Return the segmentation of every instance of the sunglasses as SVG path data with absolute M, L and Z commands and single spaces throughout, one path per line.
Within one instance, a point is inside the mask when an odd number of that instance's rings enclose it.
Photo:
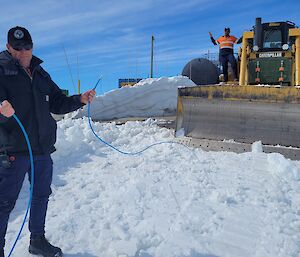
M 33 44 L 25 44 L 27 45 L 17 46 L 13 46 L 12 48 L 17 51 L 26 50 L 31 50 L 33 46 Z

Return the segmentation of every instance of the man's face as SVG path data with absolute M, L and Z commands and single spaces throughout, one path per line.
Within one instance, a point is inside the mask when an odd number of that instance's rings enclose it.
M 23 48 L 19 48 L 15 49 L 10 45 L 8 44 L 6 45 L 9 52 L 12 56 L 14 58 L 18 60 L 22 67 L 27 68 L 31 65 L 30 64 L 32 57 L 32 48 L 27 50 L 28 49 Z
M 229 36 L 230 32 L 229 30 L 224 30 L 224 32 L 225 36 Z

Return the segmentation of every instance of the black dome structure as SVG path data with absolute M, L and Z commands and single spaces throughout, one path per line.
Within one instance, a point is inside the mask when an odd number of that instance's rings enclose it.
M 219 81 L 219 72 L 217 67 L 214 63 L 207 59 L 203 58 L 196 58 L 187 63 L 183 69 L 182 74 L 184 76 L 186 76 L 190 78 L 194 83 L 198 85 L 202 85 L 217 84 Z

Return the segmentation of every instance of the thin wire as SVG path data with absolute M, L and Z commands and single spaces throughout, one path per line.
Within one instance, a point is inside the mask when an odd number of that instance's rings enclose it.
M 63 50 L 64 50 L 65 58 L 67 63 L 69 74 L 71 78 L 74 91 L 75 94 L 77 92 L 76 89 L 72 73 L 71 68 L 69 63 L 68 58 L 65 47 L 64 48 L 64 44 L 62 44 Z
M 173 188 L 169 182 L 169 186 L 171 190 L 171 194 L 172 192 L 173 198 L 174 198 L 176 203 L 179 210 L 179 213 L 181 213 L 181 208 L 178 201 L 173 189 Z
M 158 77 L 157 73 L 158 75 L 158 62 L 155 54 L 156 52 L 156 44 L 154 44 L 153 49 L 154 47 L 153 52 L 153 59 L 155 60 L 153 60 L 156 72 L 156 79 Z M 155 78 L 154 74 L 153 73 L 153 78 Z
M 78 46 L 77 48 L 77 76 L 78 82 L 80 80 L 79 71 L 79 61 L 78 50 Z

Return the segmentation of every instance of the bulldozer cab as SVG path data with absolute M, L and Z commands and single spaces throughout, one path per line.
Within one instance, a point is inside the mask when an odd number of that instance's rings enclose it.
M 266 23 L 260 24 L 262 23 L 257 22 L 257 24 L 254 28 L 254 36 L 256 35 L 257 40 L 256 45 L 258 48 L 257 52 L 279 51 L 284 51 L 288 50 L 291 46 L 293 42 L 290 42 L 289 33 L 289 29 L 291 28 L 295 28 L 295 24 L 290 22 L 278 22 Z
M 274 22 L 262 23 L 260 18 L 256 18 L 256 23 L 252 31 L 244 32 L 243 37 L 242 48 L 240 51 L 240 68 L 239 85 L 245 85 L 262 84 L 287 86 L 298 85 L 300 84 L 299 73 L 300 75 L 299 67 L 300 49 L 299 51 L 300 37 L 300 32 L 293 22 Z

